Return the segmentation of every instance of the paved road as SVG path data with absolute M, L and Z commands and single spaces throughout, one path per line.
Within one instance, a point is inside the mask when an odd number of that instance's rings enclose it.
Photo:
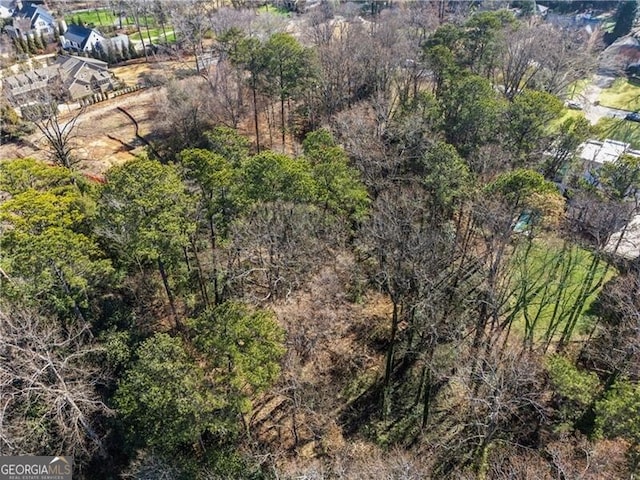
M 585 116 L 593 126 L 603 117 L 620 118 L 624 118 L 630 111 L 607 107 L 600 105 L 595 105 L 603 88 L 607 88 L 616 78 L 605 75 L 595 75 L 592 82 L 577 99 L 584 105 L 584 112 Z

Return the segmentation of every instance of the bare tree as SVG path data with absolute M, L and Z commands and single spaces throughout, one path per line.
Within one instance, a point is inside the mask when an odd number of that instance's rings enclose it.
M 32 122 L 47 141 L 51 158 L 57 165 L 72 169 L 77 162 L 73 155 L 78 122 L 85 109 L 82 105 L 75 110 L 71 110 L 64 116 L 59 109 L 67 97 L 65 87 L 61 78 L 48 68 L 49 79 L 40 89 L 25 93 L 13 94 L 9 93 L 7 97 L 11 105 L 20 108 L 23 119 Z
M 212 94 L 206 83 L 201 77 L 191 77 L 182 81 L 170 82 L 162 92 L 158 94 L 156 105 L 157 113 L 159 119 L 158 130 L 167 137 L 164 148 L 170 154 L 176 153 L 183 149 L 198 145 L 202 140 L 202 134 L 212 123 L 212 119 L 216 114 L 212 106 Z
M 245 221 L 238 221 L 232 226 L 230 235 L 231 241 L 229 273 L 231 288 L 254 302 L 260 302 L 271 298 L 286 297 L 301 286 L 308 277 L 327 259 L 331 257 L 346 236 L 342 225 L 330 218 L 314 207 L 303 205 L 297 205 L 278 201 L 260 204 L 255 206 Z
M 96 424 L 95 417 L 112 414 L 96 391 L 96 386 L 107 380 L 105 372 L 96 366 L 95 359 L 101 350 L 92 340 L 88 325 L 68 325 L 63 329 L 61 325 L 34 312 L 16 309 L 3 305 L 0 309 L 0 452 L 5 455 L 32 454 L 43 454 L 42 447 L 46 445 L 46 454 L 72 454 L 78 457 L 86 456 L 102 448 L 102 433 Z
M 211 61 L 210 52 L 206 56 L 205 49 L 204 38 L 206 33 L 211 29 L 211 19 L 215 9 L 210 2 L 203 0 L 186 0 L 172 2 L 170 8 L 172 24 L 179 35 L 181 42 L 184 42 L 195 58 L 195 63 L 196 69 L 199 73 L 203 67 Z

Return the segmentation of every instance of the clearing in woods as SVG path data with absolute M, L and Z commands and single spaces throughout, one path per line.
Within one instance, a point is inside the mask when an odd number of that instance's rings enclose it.
M 80 162 L 80 170 L 89 174 L 100 176 L 112 166 L 123 163 L 144 151 L 144 145 L 135 135 L 135 125 L 117 107 L 123 108 L 135 118 L 139 125 L 139 134 L 146 137 L 153 129 L 153 108 L 157 97 L 161 92 L 161 87 L 154 87 L 124 95 L 87 107 L 78 120 L 77 132 L 75 142 L 77 147 L 74 153 Z M 165 74 L 169 78 L 176 69 L 185 68 L 186 63 L 181 61 L 156 63 L 140 63 L 112 68 L 115 75 L 129 85 L 134 85 L 143 80 L 146 75 L 153 73 Z M 42 134 L 36 131 L 21 142 L 0 145 L 0 158 L 5 159 L 29 157 L 44 160 L 48 158 L 47 144 Z M 62 122 L 73 113 L 65 113 L 63 106 Z

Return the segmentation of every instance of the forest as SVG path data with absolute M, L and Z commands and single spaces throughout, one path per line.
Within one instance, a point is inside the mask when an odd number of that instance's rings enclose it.
M 583 116 L 570 115 L 563 102 L 578 81 L 593 75 L 603 38 L 501 9 L 474 9 L 471 2 L 370 2 L 363 5 L 322 3 L 297 18 L 295 34 L 241 6 L 225 8 L 191 0 L 171 19 L 198 67 L 189 76 L 164 82 L 156 107 L 157 124 L 145 155 L 109 169 L 100 182 L 83 174 L 69 130 L 53 141 L 50 164 L 26 158 L 0 160 L 0 454 L 5 455 L 72 455 L 77 479 L 424 479 L 572 479 L 633 478 L 640 470 L 640 272 L 637 262 L 616 254 L 628 222 L 639 213 L 640 161 L 631 155 L 606 164 L 587 182 L 576 150 L 597 133 Z M 216 62 L 197 62 L 211 54 Z

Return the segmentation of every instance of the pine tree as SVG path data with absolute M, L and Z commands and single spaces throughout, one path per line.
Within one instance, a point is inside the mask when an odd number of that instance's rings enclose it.
M 112 44 L 111 43 L 107 43 L 106 48 L 102 49 L 107 61 L 109 65 L 114 65 L 117 61 L 117 60 L 114 48 Z
M 35 44 L 34 37 L 30 35 L 28 36 L 27 37 L 27 48 L 30 53 L 34 55 L 37 54 L 37 48 Z
M 42 36 L 37 34 L 33 36 L 33 45 L 36 51 L 40 52 L 44 51 L 45 47 L 42 41 Z
M 130 54 L 130 49 L 129 51 L 128 45 L 124 45 L 123 43 L 120 44 L 122 56 L 123 61 L 124 60 L 128 60 L 132 58 Z
M 46 35 L 41 31 L 39 35 L 39 39 L 42 45 L 44 51 L 46 49 L 49 42 L 49 38 L 44 36 Z
M 631 30 L 637 13 L 638 5 L 637 0 L 626 0 L 619 3 L 615 16 L 615 25 L 612 32 L 605 34 L 605 43 L 610 44 L 619 38 L 628 34 Z
M 132 41 L 129 41 L 128 44 L 128 50 L 130 58 L 136 58 L 138 57 L 138 53 Z
M 26 53 L 23 47 L 23 45 L 19 38 L 14 38 L 13 41 L 16 51 L 19 55 L 25 54 Z
M 18 41 L 19 46 L 20 44 L 20 50 L 25 54 L 29 54 L 30 52 L 29 53 L 28 43 L 23 39 L 25 38 L 19 38 Z
M 124 55 L 121 42 L 115 41 L 117 42 L 113 42 L 113 48 L 115 60 L 116 63 L 121 61 L 124 59 Z

